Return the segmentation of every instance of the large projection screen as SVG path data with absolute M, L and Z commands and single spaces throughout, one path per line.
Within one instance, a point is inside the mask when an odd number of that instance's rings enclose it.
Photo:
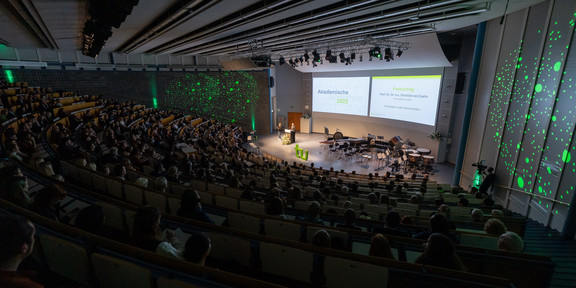
M 372 77 L 370 108 L 370 117 L 384 118 L 435 126 L 441 81 L 441 75 L 413 75 L 411 76 L 380 76 Z
M 368 109 L 370 77 L 338 77 L 336 78 L 313 78 L 313 112 L 319 112 L 366 116 L 368 115 Z

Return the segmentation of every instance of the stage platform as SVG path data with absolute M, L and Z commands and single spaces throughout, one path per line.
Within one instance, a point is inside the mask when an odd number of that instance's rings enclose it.
M 320 143 L 325 140 L 324 134 L 316 133 L 300 133 L 296 132 L 296 142 L 288 145 L 283 145 L 279 139 L 277 133 L 266 135 L 257 135 L 257 139 L 253 142 L 259 149 L 259 153 L 266 153 L 288 161 L 292 164 L 293 162 L 302 163 L 309 165 L 314 162 L 315 167 L 322 167 L 325 169 L 332 167 L 336 170 L 340 171 L 342 169 L 349 173 L 353 171 L 360 174 L 378 173 L 382 175 L 391 170 L 391 167 L 386 167 L 384 161 L 381 162 L 376 159 L 376 152 L 372 152 L 372 160 L 365 157 L 354 157 L 349 160 L 339 150 L 333 153 L 329 151 L 328 146 Z M 451 183 L 454 175 L 454 165 L 447 163 L 434 163 L 430 175 L 431 180 L 435 180 L 439 183 Z M 308 150 L 308 160 L 306 161 L 296 157 L 295 147 L 297 143 L 301 149 Z M 407 172 L 405 177 L 409 177 L 412 174 Z M 247 145 L 249 152 L 254 150 Z M 404 174 L 402 169 L 399 173 Z M 369 152 L 362 154 L 371 154 Z M 423 175 L 419 174 L 420 178 Z

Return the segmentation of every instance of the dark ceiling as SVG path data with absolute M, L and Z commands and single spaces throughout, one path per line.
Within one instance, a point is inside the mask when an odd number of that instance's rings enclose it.
M 338 44 L 347 45 L 362 39 L 385 40 L 432 32 L 440 33 L 455 30 L 498 17 L 538 3 L 543 0 L 476 0 L 472 1 L 454 0 L 430 0 L 426 1 L 410 0 L 391 1 L 379 0 L 318 0 L 312 1 L 298 0 L 140 0 L 118 28 L 112 28 L 112 34 L 103 45 L 102 52 L 224 56 L 232 56 L 255 51 L 276 54 L 289 54 L 293 51 Z M 2 0 L 0 6 L 0 44 L 17 48 L 47 48 L 61 51 L 82 50 L 82 33 L 84 24 L 90 17 L 88 10 L 90 1 L 78 0 Z M 134 1 L 130 0 L 99 0 L 104 1 Z

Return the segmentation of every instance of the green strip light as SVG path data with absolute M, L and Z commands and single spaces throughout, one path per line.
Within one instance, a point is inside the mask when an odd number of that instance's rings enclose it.
M 15 82 L 14 77 L 11 70 L 6 70 L 4 71 L 7 79 L 8 83 L 13 83 Z

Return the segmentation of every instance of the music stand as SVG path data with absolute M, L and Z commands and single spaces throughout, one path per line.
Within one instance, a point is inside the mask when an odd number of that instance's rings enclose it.
M 329 132 L 329 130 L 325 125 L 324 128 L 325 141 L 329 140 L 330 135 Z

